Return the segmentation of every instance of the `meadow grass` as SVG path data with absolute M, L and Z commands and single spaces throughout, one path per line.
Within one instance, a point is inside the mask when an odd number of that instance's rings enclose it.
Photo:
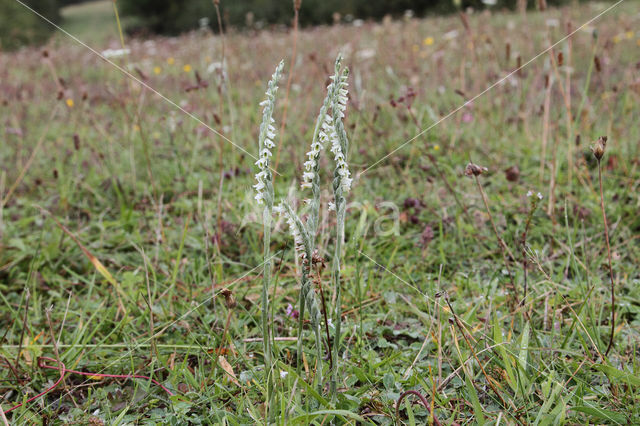
M 626 1 L 528 64 L 529 60 L 611 5 L 595 3 L 544 12 L 480 14 L 303 29 L 297 36 L 295 62 L 290 59 L 293 34 L 279 30 L 225 34 L 223 62 L 221 39 L 201 31 L 174 38 L 124 39 L 131 53 L 112 60 L 235 143 L 231 144 L 72 41 L 58 34 L 47 46 L 0 54 L 1 145 L 0 150 L 0 325 L 0 391 L 4 411 L 52 385 L 60 373 L 37 367 L 37 357 L 46 356 L 74 370 L 117 375 L 138 374 L 155 378 L 174 393 L 173 397 L 148 380 L 68 375 L 52 392 L 7 414 L 11 424 L 78 423 L 263 424 L 268 402 L 271 422 L 282 424 L 362 423 L 631 424 L 640 422 L 638 349 L 640 298 L 639 140 L 640 88 L 637 54 L 640 44 L 638 4 Z M 295 65 L 283 123 L 284 96 L 279 92 L 274 113 L 281 152 L 274 180 L 276 194 L 296 193 L 334 60 L 341 53 L 349 70 L 349 103 L 343 126 L 350 140 L 348 155 L 353 187 L 347 195 L 339 288 L 320 267 L 313 283 L 332 307 L 340 290 L 338 315 L 342 316 L 340 346 L 329 352 L 337 321 L 330 322 L 324 363 L 316 364 L 317 346 L 307 316 L 296 318 L 301 266 L 284 219 L 274 216 L 269 255 L 273 273 L 268 290 L 273 375 L 264 375 L 262 279 L 264 260 L 262 211 L 255 203 L 253 189 L 263 90 L 280 59 Z M 101 2 L 86 7 L 97 24 L 64 27 L 99 50 L 121 47 L 112 11 Z M 315 244 L 320 260 L 334 260 L 336 213 L 327 210 L 333 172 L 324 173 Z M 612 313 L 609 262 L 616 294 L 614 345 L 608 350 Z M 608 135 L 607 150 L 600 162 L 589 149 L 600 135 Z M 476 181 L 463 176 L 470 161 L 488 168 Z M 609 245 L 605 239 L 598 174 L 600 165 Z M 297 365 L 298 320 L 305 328 L 301 363 Z M 321 170 L 333 170 L 329 153 L 319 158 Z M 324 366 L 321 387 L 315 387 L 318 365 Z M 503 81 L 469 104 L 464 103 L 498 81 Z M 544 197 L 534 209 L 529 191 Z M 337 378 L 335 399 L 331 398 L 330 378 Z M 416 402 L 415 391 L 423 395 L 429 409 Z

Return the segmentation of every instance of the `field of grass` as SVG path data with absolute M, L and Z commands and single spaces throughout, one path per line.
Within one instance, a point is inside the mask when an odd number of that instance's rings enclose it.
M 0 366 L 1 407 L 5 411 L 56 384 L 60 365 L 89 375 L 68 372 L 50 392 L 6 414 L 10 424 L 428 424 L 640 424 L 640 125 L 640 12 L 637 2 L 597 3 L 527 14 L 483 13 L 300 30 L 292 69 L 293 32 L 227 33 L 224 39 L 202 31 L 175 38 L 124 39 L 130 53 L 106 61 L 61 33 L 46 46 L 0 54 Z M 261 327 L 263 224 L 253 189 L 262 101 L 271 72 L 283 57 L 286 63 L 274 114 L 278 131 L 274 156 L 276 198 L 309 198 L 299 189 L 304 161 L 337 54 L 350 69 L 346 124 L 353 189 L 348 193 L 341 290 L 342 326 L 337 399 L 331 396 L 328 381 L 314 387 L 319 367 L 328 378 L 330 357 L 317 362 L 314 335 L 305 323 L 303 365 L 296 366 L 298 330 L 299 262 L 285 220 L 276 216 L 272 233 L 273 277 L 269 293 L 276 368 L 274 393 L 268 395 Z M 111 2 L 98 2 L 65 11 L 65 29 L 99 51 L 121 48 Z M 332 307 L 336 297 L 331 282 L 335 213 L 329 210 L 332 157 L 327 151 L 321 158 L 323 201 L 317 247 L 327 266 L 315 280 L 316 289 Z M 611 254 L 609 260 L 601 204 L 597 162 L 589 147 L 603 134 L 609 138 L 600 167 Z M 615 290 L 614 346 L 608 350 L 611 327 L 610 262 Z M 464 175 L 470 161 L 489 170 L 476 178 Z M 408 389 L 422 394 L 430 407 L 425 408 Z M 152 376 L 160 386 L 132 375 Z

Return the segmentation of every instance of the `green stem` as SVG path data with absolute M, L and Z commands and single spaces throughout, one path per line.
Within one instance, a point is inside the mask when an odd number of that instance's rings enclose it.
M 268 316 L 269 310 L 269 305 L 268 290 L 270 286 L 271 274 L 270 249 L 271 227 L 271 209 L 266 205 L 263 211 L 264 233 L 264 254 L 262 300 L 262 320 L 263 342 L 263 346 L 265 366 L 265 378 L 267 382 L 268 396 L 271 390 L 271 377 L 272 363 L 271 342 L 269 328 L 269 320 Z
M 305 299 L 301 288 L 299 304 L 298 332 L 297 349 L 296 372 L 299 378 L 301 376 L 302 359 L 303 327 L 303 320 L 305 312 Z
M 341 298 L 340 269 L 341 265 L 340 260 L 342 249 L 342 242 L 344 231 L 345 209 L 345 200 L 342 196 L 340 188 L 338 190 L 341 194 L 337 194 L 336 198 L 340 205 L 337 206 L 336 242 L 333 263 L 334 288 L 336 301 L 334 313 L 335 312 L 334 320 L 335 332 L 333 343 L 333 367 L 331 383 L 331 390 L 332 400 L 335 402 L 337 398 L 338 362 L 341 332 Z
M 611 287 L 611 320 L 610 318 L 611 328 L 609 342 L 605 354 L 606 358 L 614 345 L 615 329 L 615 286 L 612 267 L 611 253 L 607 220 L 604 202 L 604 197 L 602 179 L 602 168 L 600 159 L 598 159 L 598 171 L 600 194 L 600 202 L 604 225 L 609 272 Z

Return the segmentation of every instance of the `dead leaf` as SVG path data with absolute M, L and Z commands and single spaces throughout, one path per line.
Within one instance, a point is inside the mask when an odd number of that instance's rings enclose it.
M 226 372 L 229 379 L 231 381 L 235 384 L 239 386 L 240 386 L 235 374 L 231 365 L 226 359 L 224 356 L 220 355 L 218 358 L 218 361 L 223 370 Z

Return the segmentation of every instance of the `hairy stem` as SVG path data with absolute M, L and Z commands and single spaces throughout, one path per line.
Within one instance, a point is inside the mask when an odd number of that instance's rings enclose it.
M 263 342 L 263 346 L 265 366 L 265 376 L 269 384 L 271 381 L 272 359 L 270 332 L 268 314 L 269 310 L 269 305 L 268 290 L 270 286 L 271 274 L 271 263 L 269 258 L 270 254 L 271 220 L 271 208 L 267 205 L 263 210 L 264 232 L 264 256 L 263 275 L 262 298 L 262 320 Z
M 331 384 L 331 392 L 333 401 L 337 398 L 338 362 L 340 344 L 341 328 L 341 295 L 340 272 L 341 264 L 340 259 L 342 251 L 342 243 L 344 231 L 345 211 L 345 200 L 341 195 L 342 190 L 338 188 L 336 199 L 338 205 L 336 207 L 337 213 L 336 236 L 335 252 L 333 260 L 333 272 L 335 297 L 334 322 L 335 332 L 333 342 L 333 364 Z

